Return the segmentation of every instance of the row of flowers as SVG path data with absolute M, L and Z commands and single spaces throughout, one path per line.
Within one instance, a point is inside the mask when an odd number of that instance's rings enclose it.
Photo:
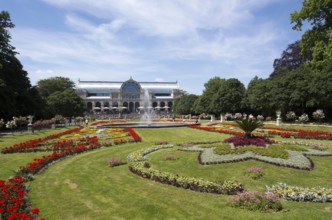
M 283 148 L 283 151 L 287 150 L 286 154 L 287 158 L 281 158 L 278 156 L 282 156 L 281 151 L 277 152 L 278 157 L 271 157 L 276 153 L 262 152 L 269 149 L 260 148 L 249 146 L 243 149 L 239 148 L 240 151 L 239 154 L 235 154 L 234 150 L 229 149 L 230 153 L 221 152 L 223 149 L 216 149 L 211 146 L 205 146 L 196 145 L 182 149 L 188 151 L 200 152 L 198 158 L 200 164 L 208 165 L 226 163 L 239 162 L 248 160 L 252 159 L 271 164 L 291 168 L 306 170 L 313 170 L 314 166 L 313 162 L 307 156 L 332 156 L 332 155 L 327 152 L 323 152 L 318 150 L 310 149 L 306 151 L 301 151 L 301 149 L 297 149 L 293 148 L 289 151 L 287 148 Z
M 305 130 L 289 131 L 275 130 L 277 129 L 273 130 L 270 130 L 268 133 L 271 135 L 279 135 L 284 138 L 289 138 L 291 137 L 299 139 L 308 139 L 327 140 L 332 140 L 332 132 L 322 131 L 318 130 L 312 131 L 314 130 Z
M 34 175 L 40 172 L 47 167 L 53 163 L 65 157 L 89 151 L 100 148 L 100 144 L 92 142 L 88 145 L 83 145 L 79 146 L 69 147 L 59 152 L 53 152 L 52 154 L 46 155 L 40 158 L 36 158 L 25 166 L 20 166 L 16 172 L 17 176 L 13 178 L 8 179 L 8 183 L 15 183 L 14 185 L 6 184 L 5 185 L 6 181 L 0 179 L 0 213 L 1 219 L 28 219 L 33 220 L 38 219 L 38 215 L 39 211 L 38 208 L 31 209 L 31 205 L 28 201 L 28 189 L 26 185 L 26 181 L 32 180 Z
M 199 129 L 207 131 L 222 133 L 232 135 L 242 135 L 242 137 L 245 133 L 241 131 L 232 130 L 220 128 L 218 127 L 210 126 L 192 125 L 188 127 L 195 129 Z M 259 132 L 253 132 L 252 134 L 259 137 L 267 137 L 267 134 L 266 134 Z
M 145 178 L 158 182 L 195 191 L 210 193 L 225 194 L 235 194 L 244 190 L 243 185 L 235 181 L 226 181 L 219 183 L 213 182 L 199 178 L 189 177 L 185 177 L 170 173 L 152 169 L 147 162 L 138 162 L 130 164 L 129 169 L 131 172 Z
M 54 139 L 59 137 L 63 135 L 69 134 L 80 130 L 82 128 L 80 127 L 76 128 L 74 128 L 66 131 L 46 136 L 46 137 L 28 140 L 17 144 L 12 145 L 12 146 L 1 149 L 1 153 L 5 154 L 8 153 L 27 152 L 26 150 L 29 149 L 39 148 L 41 143 L 47 140 Z
M 23 177 L 29 178 L 33 175 L 40 173 L 39 172 L 50 164 L 58 160 L 68 156 L 74 155 L 88 151 L 89 151 L 100 148 L 102 146 L 97 142 L 94 142 L 94 141 L 87 145 L 79 145 L 71 147 L 68 147 L 58 152 L 56 152 L 56 151 L 51 154 L 43 156 L 40 158 L 36 158 L 25 166 L 20 166 L 17 172 L 17 174 Z
M 79 127 L 55 134 L 51 135 L 45 137 L 26 141 L 18 144 L 14 144 L 13 146 L 3 148 L 0 152 L 4 154 L 9 153 L 16 153 L 44 151 L 59 151 L 66 148 L 84 144 L 98 143 L 98 140 L 100 145 L 107 146 L 117 145 L 129 142 L 138 142 L 143 139 L 131 128 L 126 129 L 127 134 L 121 131 L 121 135 L 117 135 L 114 137 L 124 137 L 129 136 L 129 138 L 123 139 L 124 138 L 119 138 L 115 140 L 111 140 L 109 136 L 113 137 L 111 133 L 108 134 L 104 137 L 99 138 L 95 136 L 88 136 L 91 135 L 97 135 L 96 133 L 90 134 L 86 136 L 78 135 L 78 139 L 75 133 L 80 131 L 82 127 Z M 54 141 L 54 139 L 59 137 L 63 140 L 58 141 Z M 72 137 L 63 139 L 62 137 L 66 137 L 68 136 Z
M 52 164 L 66 157 L 86 152 L 102 147 L 99 143 L 97 137 L 88 137 L 79 139 L 79 141 L 75 140 L 65 140 L 54 142 L 53 150 L 57 150 L 50 154 L 35 159 L 31 162 L 24 166 L 20 166 L 16 172 L 17 176 L 13 178 L 9 178 L 7 181 L 3 180 L 0 180 L 0 219 L 8 219 L 17 220 L 15 219 L 33 220 L 38 219 L 39 209 L 37 208 L 32 209 L 28 199 L 28 190 L 26 182 L 32 180 L 34 175 L 40 172 Z M 32 140 L 7 148 L 3 151 L 8 153 L 13 151 L 13 149 L 19 152 L 24 148 L 28 149 L 32 149 L 43 141 L 58 137 L 62 135 L 71 133 L 79 130 L 81 128 L 77 128 L 38 139 Z M 129 131 L 133 136 L 132 140 L 135 141 L 141 140 L 134 130 Z M 117 143 L 125 143 L 128 141 L 121 139 Z
M 289 138 L 291 137 L 299 139 L 309 139 L 328 140 L 332 140 L 332 132 L 322 131 L 318 130 L 312 131 L 314 130 L 307 130 L 291 128 L 287 127 L 283 128 L 271 126 L 263 126 L 255 132 L 251 133 L 255 136 L 260 137 L 266 137 L 274 135 L 278 135 L 284 138 Z M 201 130 L 217 132 L 226 134 L 235 135 L 244 135 L 244 132 L 238 131 L 236 126 L 232 123 L 228 123 L 222 122 L 224 123 L 215 123 L 211 125 L 207 126 L 193 125 L 189 128 L 201 129 Z
M 32 208 L 32 206 L 27 199 L 28 189 L 27 185 L 25 184 L 25 180 L 21 176 L 17 176 L 10 178 L 6 181 L 0 179 L 0 219 L 17 220 L 15 219 L 32 220 L 38 219 L 39 209 L 37 208 Z
M 267 185 L 266 190 L 269 192 L 275 193 L 280 195 L 283 199 L 294 201 L 307 202 L 332 202 L 332 189 L 328 188 L 320 187 L 314 187 L 312 188 L 306 187 L 290 186 L 285 183 L 278 183 L 269 187 Z

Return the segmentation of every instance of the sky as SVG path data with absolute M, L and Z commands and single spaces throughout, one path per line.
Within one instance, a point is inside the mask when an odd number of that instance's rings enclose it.
M 202 94 L 205 82 L 214 77 L 239 79 L 246 87 L 254 76 L 266 78 L 272 73 L 274 59 L 279 58 L 288 45 L 301 38 L 302 33 L 292 30 L 290 19 L 290 13 L 301 8 L 302 0 L 139 0 L 0 0 L 0 10 L 8 11 L 16 28 L 11 29 L 12 44 L 19 53 L 18 57 L 28 74 L 32 85 L 36 84 L 39 80 L 57 76 L 69 77 L 75 83 L 79 81 L 126 81 L 131 77 L 138 82 L 147 81 L 179 82 L 181 88 L 191 94 Z

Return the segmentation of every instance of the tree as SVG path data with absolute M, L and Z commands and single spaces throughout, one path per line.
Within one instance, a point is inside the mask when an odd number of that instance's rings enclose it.
M 52 77 L 50 78 L 41 80 L 37 82 L 37 89 L 46 104 L 44 110 L 44 116 L 49 117 L 53 117 L 56 115 L 60 115 L 68 117 L 71 116 L 75 116 L 82 115 L 85 110 L 85 105 L 83 99 L 78 96 L 74 89 L 74 84 L 69 78 L 63 77 Z
M 332 0 L 304 0 L 300 11 L 294 11 L 291 15 L 291 22 L 294 24 L 293 29 L 299 31 L 301 31 L 304 23 L 307 22 L 311 25 L 311 29 L 306 30 L 302 36 L 300 43 L 302 57 L 303 56 L 308 58 L 307 65 L 321 70 L 326 64 L 326 61 L 332 57 L 332 33 L 331 29 L 332 25 Z
M 279 72 L 285 69 L 288 70 L 292 70 L 297 68 L 301 65 L 304 64 L 306 59 L 302 56 L 301 55 L 301 49 L 299 45 L 299 41 L 297 41 L 293 43 L 288 45 L 287 49 L 282 52 L 281 58 L 275 59 L 273 65 L 274 70 L 271 74 L 270 77 L 276 76 Z
M 189 94 L 191 95 L 186 95 L 176 98 L 174 104 L 174 111 L 178 114 L 195 114 L 193 107 L 193 103 L 198 99 L 198 96 L 193 94 Z
M 39 92 L 42 97 L 47 97 L 54 93 L 54 92 L 67 90 L 67 89 L 71 90 L 74 88 L 74 84 L 69 78 L 63 77 L 52 77 L 50 78 L 41 80 L 37 82 L 37 88 Z
M 11 21 L 10 16 L 8 12 L 2 11 L 0 14 L 0 107 L 0 118 L 9 119 L 16 115 L 16 116 L 21 115 L 25 116 L 31 114 L 35 114 L 35 110 L 38 106 L 36 102 L 34 101 L 36 97 L 31 97 L 32 94 L 30 81 L 28 77 L 28 73 L 24 70 L 22 65 L 15 55 L 17 54 L 14 47 L 10 43 L 11 37 L 9 31 L 9 29 L 14 27 L 14 25 Z
M 305 65 L 304 65 L 294 70 L 284 72 L 277 77 L 271 78 L 271 92 L 272 98 L 271 103 L 276 109 L 280 109 L 283 113 L 291 110 L 300 113 L 306 112 L 306 109 L 316 106 L 318 104 L 320 97 L 316 97 L 313 93 L 311 87 L 313 86 L 313 82 L 315 75 L 311 68 Z
M 211 114 L 215 114 L 216 112 L 216 110 L 212 104 L 212 98 L 213 96 L 218 90 L 221 86 L 223 81 L 225 81 L 225 79 L 222 79 L 218 77 L 213 77 L 215 78 L 211 78 L 208 82 L 204 84 L 205 90 L 204 90 L 202 95 L 198 98 L 194 104 L 194 111 L 198 114 L 204 113 Z
M 210 107 L 215 112 L 213 113 L 217 114 L 229 112 L 235 113 L 236 111 L 240 111 L 242 108 L 242 103 L 245 93 L 245 88 L 244 86 L 239 80 L 234 78 L 229 78 L 231 79 L 223 80 L 222 82 L 216 93 L 215 92 L 212 96 Z
M 8 29 L 12 28 L 16 27 L 15 26 L 11 21 L 9 13 L 7 11 L 3 11 L 1 12 L 0 13 L 0 53 L 1 65 L 3 65 L 3 63 L 1 63 L 7 59 L 4 58 L 14 56 L 18 53 L 16 52 L 15 51 L 15 47 L 10 44 L 11 36 Z
M 53 116 L 58 114 L 67 117 L 75 116 L 79 116 L 82 115 L 85 110 L 85 104 L 83 100 L 78 96 L 74 90 L 66 90 L 61 92 L 57 91 L 48 96 L 47 99 L 48 112 Z
M 267 79 L 258 78 L 256 75 L 249 83 L 246 92 L 245 96 L 244 101 L 245 106 L 248 108 L 250 112 L 258 114 L 262 114 L 266 116 L 270 116 L 270 115 L 274 114 L 273 109 L 276 107 L 272 105 L 273 94 L 271 94 L 271 80 Z

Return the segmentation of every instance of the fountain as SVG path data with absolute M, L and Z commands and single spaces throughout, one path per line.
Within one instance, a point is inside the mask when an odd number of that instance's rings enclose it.
M 150 97 L 149 96 L 149 92 L 146 88 L 144 91 L 143 104 L 144 105 L 141 109 L 145 112 L 144 113 L 140 118 L 140 122 L 141 124 L 145 124 L 150 125 L 152 123 L 152 119 L 156 116 L 152 106 Z
M 183 127 L 188 126 L 193 124 L 194 123 L 182 122 L 183 123 L 175 122 L 153 122 L 153 119 L 157 117 L 156 113 L 152 106 L 151 100 L 149 96 L 149 92 L 146 88 L 144 92 L 143 102 L 143 106 L 139 107 L 140 112 L 141 114 L 140 121 L 138 122 L 121 123 L 113 124 L 104 124 L 97 126 L 101 128 L 112 127 L 123 127 L 142 128 L 153 128 L 174 127 Z

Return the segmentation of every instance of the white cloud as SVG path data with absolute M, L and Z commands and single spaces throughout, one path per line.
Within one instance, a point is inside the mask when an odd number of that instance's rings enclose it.
M 123 19 L 128 21 L 129 25 L 136 29 L 140 33 L 152 36 L 181 36 L 195 33 L 197 28 L 206 28 L 210 29 L 219 28 L 234 28 L 234 26 L 240 26 L 251 21 L 254 17 L 252 10 L 263 6 L 270 3 L 278 0 L 251 0 L 247 1 L 239 0 L 225 0 L 221 1 L 211 0 L 188 0 L 184 1 L 178 0 L 139 0 L 141 1 L 127 0 L 115 1 L 103 0 L 94 1 L 88 0 L 63 0 L 59 1 L 49 0 L 43 0 L 48 3 L 60 7 L 90 14 L 105 19 Z
M 96 1 L 86 0 L 41 0 L 56 7 L 63 13 L 63 20 L 58 22 L 66 26 L 60 31 L 53 31 L 47 28 L 38 30 L 30 27 L 23 28 L 19 27 L 13 30 L 13 43 L 17 48 L 20 56 L 28 65 L 24 64 L 32 78 L 38 79 L 50 77 L 56 75 L 69 76 L 74 80 L 127 80 L 131 75 L 135 79 L 140 81 L 172 81 L 179 80 L 182 85 L 186 85 L 193 90 L 202 88 L 204 83 L 211 77 L 218 75 L 225 78 L 233 77 L 246 80 L 263 73 L 268 74 L 272 66 L 273 59 L 279 56 L 282 51 L 276 45 L 285 38 L 280 26 L 274 20 L 268 19 L 258 21 L 254 13 L 267 5 L 282 0 L 202 0 L 139 0 L 100 0 Z

